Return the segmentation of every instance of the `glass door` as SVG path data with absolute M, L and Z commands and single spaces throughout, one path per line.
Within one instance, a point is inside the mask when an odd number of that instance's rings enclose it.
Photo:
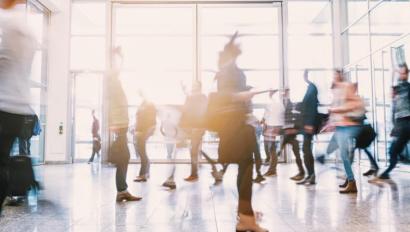
M 80 162 L 87 161 L 90 157 L 92 153 L 92 125 L 93 121 L 92 112 L 95 111 L 95 117 L 99 120 L 101 129 L 102 83 L 103 73 L 72 73 L 73 98 L 72 101 L 73 105 L 72 114 L 73 137 L 72 160 L 74 162 Z

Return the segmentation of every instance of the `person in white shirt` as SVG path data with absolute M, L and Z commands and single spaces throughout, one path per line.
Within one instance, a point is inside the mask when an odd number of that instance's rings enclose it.
M 1 38 L 0 43 L 0 212 L 4 201 L 9 183 L 8 178 L 8 167 L 12 145 L 17 138 L 28 139 L 33 135 L 33 130 L 36 119 L 35 114 L 31 106 L 30 83 L 31 66 L 37 45 L 36 39 L 29 29 L 24 17 L 25 1 L 17 0 L 2 0 L 0 3 L 0 8 L 5 11 L 1 12 L 0 23 Z
M 272 91 L 269 96 L 270 100 L 269 104 L 266 106 L 264 116 L 262 122 L 264 126 L 263 134 L 264 138 L 264 145 L 267 158 L 270 157 L 270 162 L 268 171 L 263 176 L 274 176 L 278 174 L 276 168 L 278 161 L 276 150 L 276 137 L 280 135 L 280 131 L 284 124 L 284 117 L 285 109 L 283 104 L 279 98 L 280 97 L 274 94 L 279 91 Z

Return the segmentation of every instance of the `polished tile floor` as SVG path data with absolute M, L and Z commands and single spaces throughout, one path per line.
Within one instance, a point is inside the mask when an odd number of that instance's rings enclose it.
M 162 164 L 152 165 L 151 178 L 147 183 L 133 183 L 132 179 L 138 171 L 139 165 L 130 165 L 128 178 L 130 191 L 145 198 L 141 202 L 115 204 L 114 168 L 103 165 L 74 164 L 76 165 L 49 165 L 37 167 L 37 174 L 44 184 L 45 189 L 40 194 L 37 205 L 26 205 L 18 207 L 6 207 L 3 216 L 0 220 L 0 232 L 79 232 L 89 232 L 98 231 L 107 232 L 138 231 L 169 232 L 185 231 L 202 232 L 234 232 L 237 196 L 235 185 L 236 168 L 233 166 L 229 168 L 223 183 L 219 185 L 214 185 L 207 166 L 202 164 L 200 181 L 193 183 L 186 183 L 181 179 L 189 173 L 189 165 L 178 165 L 176 177 L 178 188 L 174 191 L 168 191 L 160 186 L 165 179 L 169 170 L 169 165 Z M 410 173 L 397 172 L 393 174 L 394 182 L 377 185 L 369 185 L 366 177 L 358 177 L 359 193 L 355 195 L 340 195 L 337 191 L 341 173 L 334 168 L 334 164 L 318 167 L 318 185 L 309 187 L 297 186 L 288 178 L 295 173 L 295 164 L 284 164 L 279 166 L 279 177 L 268 178 L 265 184 L 254 184 L 254 208 L 263 214 L 261 224 L 273 231 L 285 232 L 290 231 L 349 231 L 410 231 Z M 366 167 L 355 166 L 355 172 L 359 173 L 365 171 Z

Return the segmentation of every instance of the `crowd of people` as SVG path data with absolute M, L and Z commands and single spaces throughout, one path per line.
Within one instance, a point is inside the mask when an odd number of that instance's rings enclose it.
M 319 113 L 318 87 L 310 81 L 309 70 L 304 71 L 303 78 L 307 85 L 307 90 L 301 103 L 293 103 L 290 99 L 290 89 L 269 89 L 256 91 L 248 85 L 245 74 L 237 64 L 237 59 L 241 54 L 241 49 L 236 40 L 239 33 L 235 33 L 219 54 L 218 62 L 218 71 L 214 78 L 218 89 L 207 96 L 203 93 L 201 81 L 194 81 L 191 92 L 183 88 L 186 95 L 185 105 L 177 109 L 181 116 L 176 118 L 172 114 L 164 116 L 160 126 L 160 130 L 165 139 L 169 159 L 174 160 L 182 141 L 189 141 L 191 160 L 191 174 L 184 179 L 190 183 L 198 180 L 198 159 L 202 155 L 212 167 L 212 174 L 216 182 L 221 182 L 228 165 L 235 164 L 238 168 L 237 182 L 238 198 L 238 220 L 236 231 L 269 231 L 258 225 L 252 205 L 252 186 L 254 182 L 261 183 L 268 177 L 277 175 L 278 156 L 283 153 L 287 145 L 291 145 L 298 171 L 291 179 L 299 185 L 314 185 L 317 181 L 315 170 L 315 160 L 312 150 L 312 143 L 315 135 L 324 132 L 334 133 L 327 150 L 327 154 L 339 151 L 347 179 L 340 186 L 340 194 L 353 194 L 358 191 L 352 166 L 355 149 L 363 149 L 368 156 L 372 168 L 363 175 L 375 175 L 368 183 L 376 183 L 390 178 L 389 174 L 395 167 L 400 155 L 410 138 L 410 85 L 408 81 L 409 69 L 405 63 L 398 65 L 399 83 L 393 87 L 393 116 L 394 128 L 392 132 L 394 139 L 389 151 L 390 157 L 390 166 L 378 176 L 379 168 L 368 148 L 377 136 L 366 118 L 366 104 L 358 94 L 357 84 L 350 82 L 341 70 L 335 70 L 332 84 L 333 100 L 327 114 Z M 23 21 L 10 18 L 1 21 L 2 37 L 0 45 L 0 212 L 5 198 L 11 195 L 9 188 L 11 181 L 10 155 L 13 143 L 18 139 L 25 140 L 36 134 L 38 119 L 30 105 L 30 71 L 36 47 L 35 40 Z M 117 201 L 140 201 L 142 197 L 132 195 L 128 190 L 127 173 L 130 157 L 128 142 L 129 125 L 128 100 L 121 84 L 120 75 L 123 56 L 121 48 L 117 47 L 112 50 L 113 68 L 105 74 L 108 82 L 106 103 L 108 107 L 109 144 L 108 161 L 116 165 L 116 175 Z M 155 105 L 140 94 L 144 100 L 138 108 L 136 115 L 137 121 L 131 130 L 134 136 L 135 149 L 141 161 L 140 171 L 134 182 L 147 182 L 150 176 L 150 162 L 146 147 L 148 141 L 157 128 L 157 110 Z M 218 159 L 214 161 L 202 148 L 202 140 L 206 131 L 215 132 L 219 138 Z M 101 144 L 98 120 L 93 112 L 93 124 L 92 128 L 93 148 L 89 163 L 93 162 L 95 155 L 99 155 Z M 263 118 L 258 119 L 253 111 L 252 100 L 255 96 L 266 94 L 269 98 L 269 102 L 266 106 Z M 16 11 L 18 0 L 1 1 L 0 7 L 6 11 Z M 174 179 L 175 163 L 173 169 L 163 186 L 172 189 L 177 187 Z M 263 147 L 267 157 L 263 161 L 260 146 L 261 136 L 263 136 Z M 268 171 L 262 175 L 262 167 L 264 163 L 268 165 Z M 300 150 L 298 135 L 303 137 L 302 150 Z M 325 155 L 317 156 L 317 160 L 323 164 Z M 256 178 L 253 177 L 255 165 Z M 218 163 L 223 167 L 218 170 Z

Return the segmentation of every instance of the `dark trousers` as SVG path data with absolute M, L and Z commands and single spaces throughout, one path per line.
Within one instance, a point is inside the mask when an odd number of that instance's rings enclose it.
M 271 141 L 265 140 L 264 143 L 264 149 L 267 157 L 271 157 L 269 159 L 269 171 L 276 173 L 277 170 L 276 169 L 278 161 L 278 156 L 276 152 L 276 141 Z M 255 162 L 257 162 L 256 157 L 255 158 Z
M 298 135 L 294 134 L 287 134 L 289 135 L 284 135 L 283 141 L 281 145 L 280 150 L 282 152 L 287 144 L 290 144 L 292 147 L 293 152 L 295 157 L 297 166 L 300 174 L 305 172 L 303 166 L 301 157 L 300 152 L 299 141 L 297 141 L 296 136 Z
M 137 140 L 137 146 L 139 157 L 140 155 L 141 166 L 139 174 L 139 176 L 141 176 L 149 174 L 150 168 L 150 161 L 147 154 L 146 149 L 146 143 L 150 136 L 150 133 L 146 132 L 142 132 L 142 133 L 138 135 Z
M 314 159 L 312 151 L 312 144 L 313 136 L 314 135 L 305 133 L 304 135 L 303 146 L 304 160 L 305 166 L 307 170 L 309 176 L 313 175 L 315 173 L 314 166 Z
M 256 133 L 255 135 L 256 145 L 254 151 L 254 159 L 256 171 L 258 176 L 259 176 L 263 175 L 261 173 L 262 161 L 260 147 L 260 134 Z
M 2 205 L 7 195 L 8 184 L 8 167 L 10 155 L 14 141 L 18 138 L 27 139 L 31 137 L 34 125 L 35 116 L 29 115 L 22 115 L 12 114 L 0 111 L 0 213 L 1 211 Z
M 118 192 L 126 191 L 128 187 L 126 180 L 127 175 L 127 171 L 130 157 L 130 154 L 127 142 L 127 129 L 122 129 L 117 132 L 116 133 L 116 137 L 112 145 L 112 155 L 116 156 L 116 162 L 115 160 L 116 170 L 116 187 Z
M 252 160 L 246 159 L 245 159 L 238 164 L 237 188 L 239 193 L 238 212 L 242 214 L 249 215 L 253 215 L 253 210 L 251 200 L 252 202 L 252 186 L 253 164 Z
M 97 156 L 101 155 L 99 154 L 101 145 L 99 141 L 93 141 L 92 152 L 92 154 L 90 158 L 89 162 L 93 162 L 93 161 L 95 157 L 95 155 L 99 155 Z
M 377 163 L 370 151 L 366 148 L 367 149 L 363 149 L 363 150 L 367 156 L 369 160 L 371 165 L 371 169 L 378 170 L 379 168 Z
M 383 172 L 382 176 L 388 176 L 391 171 L 395 168 L 398 162 L 399 155 L 403 152 L 407 144 L 410 139 L 410 120 L 408 119 L 406 120 L 398 121 L 395 126 L 395 136 L 396 136 L 389 149 L 390 161 L 389 167 Z

